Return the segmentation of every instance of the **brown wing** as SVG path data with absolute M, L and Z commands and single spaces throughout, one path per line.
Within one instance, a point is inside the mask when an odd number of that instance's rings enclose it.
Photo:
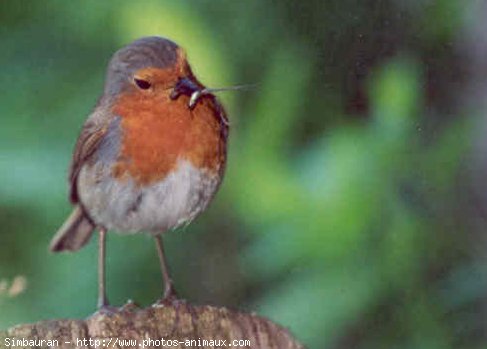
M 77 178 L 82 167 L 86 163 L 96 150 L 107 131 L 107 127 L 104 125 L 99 125 L 92 121 L 88 120 L 84 126 L 77 141 L 74 152 L 69 172 L 70 194 L 70 199 L 72 203 L 78 203 L 79 199 L 77 189 Z

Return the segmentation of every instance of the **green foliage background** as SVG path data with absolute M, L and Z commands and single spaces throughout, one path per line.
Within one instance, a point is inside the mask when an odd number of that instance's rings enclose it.
M 228 173 L 220 192 L 210 209 L 189 227 L 167 235 L 165 239 L 176 285 L 181 295 L 192 302 L 222 305 L 256 312 L 290 328 L 296 337 L 311 348 L 487 348 L 487 247 L 482 202 L 475 199 L 483 187 L 474 185 L 469 176 L 481 158 L 471 156 L 480 113 L 468 103 L 469 61 L 463 45 L 475 2 L 448 0 L 378 0 L 374 1 L 342 0 L 275 1 L 271 0 L 125 1 L 0 1 L 0 118 L 0 328 L 55 317 L 86 317 L 96 308 L 96 241 L 76 254 L 53 255 L 46 251 L 50 238 L 70 211 L 67 196 L 66 174 L 75 139 L 84 120 L 101 92 L 106 64 L 114 50 L 142 35 L 168 36 L 186 49 L 197 76 L 210 87 L 258 82 L 258 87 L 246 92 L 221 94 L 232 123 Z M 110 235 L 108 249 L 108 291 L 113 305 L 120 305 L 130 298 L 145 306 L 161 296 L 160 279 L 154 245 L 149 237 Z M 21 276 L 28 280 L 24 291 L 15 296 L 9 295 L 13 280 Z

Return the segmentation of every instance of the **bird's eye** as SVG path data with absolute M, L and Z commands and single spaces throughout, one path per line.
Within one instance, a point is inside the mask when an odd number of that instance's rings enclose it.
M 141 89 L 146 90 L 150 88 L 151 87 L 151 83 L 147 81 L 142 79 L 134 78 L 134 81 L 137 86 Z

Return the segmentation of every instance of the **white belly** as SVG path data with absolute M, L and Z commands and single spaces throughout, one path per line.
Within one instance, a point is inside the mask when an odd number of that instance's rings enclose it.
M 104 227 L 109 230 L 115 230 L 128 233 L 141 232 L 161 233 L 188 223 L 206 208 L 217 190 L 221 179 L 219 174 L 196 168 L 186 160 L 179 161 L 177 168 L 163 180 L 145 187 L 138 187 L 131 180 L 123 181 L 114 180 L 106 167 L 101 164 L 83 167 L 78 178 L 78 189 L 81 201 L 95 223 Z

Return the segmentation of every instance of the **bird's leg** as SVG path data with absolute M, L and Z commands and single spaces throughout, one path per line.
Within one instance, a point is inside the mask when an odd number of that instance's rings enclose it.
M 98 270 L 98 300 L 97 305 L 99 309 L 108 307 L 109 303 L 106 294 L 106 279 L 105 275 L 106 257 L 106 235 L 107 231 L 105 228 L 101 228 L 99 232 L 99 239 Z
M 164 283 L 164 291 L 163 302 L 167 302 L 171 303 L 178 298 L 174 288 L 172 279 L 170 278 L 169 271 L 164 251 L 162 237 L 161 235 L 156 235 L 155 238 L 156 246 L 159 259 L 162 276 Z

